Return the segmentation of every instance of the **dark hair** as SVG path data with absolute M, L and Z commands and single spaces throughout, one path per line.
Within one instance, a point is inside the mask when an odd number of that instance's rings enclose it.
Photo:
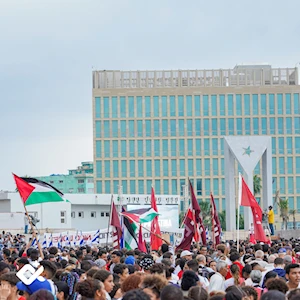
M 58 292 L 63 292 L 64 296 L 64 299 L 68 299 L 69 297 L 69 287 L 66 282 L 61 281 L 57 281 L 56 283 L 55 281 L 55 284 L 57 287 Z
M 256 290 L 251 286 L 243 286 L 241 287 L 243 291 L 244 291 L 246 295 L 250 297 L 251 296 L 253 296 L 253 300 L 257 300 L 258 296 L 258 294 Z
M 150 298 L 146 293 L 141 290 L 137 289 L 136 289 L 128 292 L 124 295 L 122 299 L 125 300 L 150 300 Z
M 272 278 L 267 282 L 266 286 L 269 291 L 272 290 L 277 290 L 285 294 L 286 294 L 289 289 L 287 285 L 285 280 L 282 278 Z
M 224 291 L 226 291 L 225 300 L 241 300 L 246 294 L 240 287 L 233 285 L 234 286 L 230 286 Z
M 198 275 L 193 271 L 190 271 L 188 270 L 183 273 L 181 284 L 181 287 L 183 291 L 188 291 L 192 286 L 196 286 L 199 279 Z
M 265 287 L 266 283 L 269 279 L 275 278 L 279 275 L 274 271 L 270 271 L 266 273 L 263 281 L 263 288 Z
M 20 280 L 16 275 L 16 273 L 14 272 L 7 272 L 9 273 L 2 274 L 0 277 L 0 282 L 2 281 L 6 281 L 10 283 L 11 286 L 16 286 L 16 285 Z
M 119 263 L 121 264 L 116 264 L 113 269 L 113 273 L 117 274 L 118 275 L 122 275 L 125 269 L 129 269 L 128 268 L 126 264 L 123 264 Z
M 262 294 L 261 300 L 285 300 L 285 294 L 283 294 L 283 293 L 276 290 L 272 290 Z
M 87 277 L 93 278 L 93 277 L 98 270 L 99 269 L 91 269 L 86 272 Z
M 111 275 L 112 275 L 109 271 L 103 270 L 96 270 L 98 271 L 94 274 L 93 278 L 98 280 L 102 282 L 103 282 Z
M 9 265 L 6 263 L 2 261 L 0 261 L 0 272 L 1 272 L 5 269 L 7 268 L 10 269 Z
M 298 264 L 290 264 L 285 267 L 286 274 L 289 274 L 291 270 L 291 269 L 300 268 L 300 265 Z
M 149 269 L 151 274 L 164 274 L 165 269 L 165 265 L 161 263 L 155 263 L 154 265 L 149 268 L 151 269 Z
M 199 265 L 197 260 L 195 259 L 194 259 L 187 261 L 186 264 L 188 267 L 188 268 L 197 273 L 198 273 Z
M 246 264 L 243 268 L 242 270 L 242 274 L 245 273 L 249 275 L 250 275 L 250 274 L 252 270 L 252 266 L 250 264 Z
M 168 281 L 166 279 L 159 275 L 147 275 L 149 276 L 145 276 L 143 280 L 141 285 L 142 289 L 149 288 L 156 296 L 158 298 L 160 297 L 160 293 L 163 288 L 168 285 Z
M 78 250 L 75 252 L 77 259 L 79 259 L 83 257 L 83 253 L 82 250 Z
M 189 289 L 188 296 L 190 298 L 193 300 L 199 300 L 199 299 L 203 300 L 207 300 L 208 298 L 208 294 L 206 290 L 203 287 L 199 286 L 194 286 Z M 171 300 L 171 298 L 169 299 Z M 174 297 L 173 299 L 175 299 Z
M 100 257 L 104 254 L 107 254 L 107 251 L 103 249 L 99 250 L 99 251 L 97 255 L 99 257 Z
M 230 257 L 229 257 L 232 262 L 233 262 L 239 259 L 240 257 L 239 253 L 238 252 L 234 252 L 230 254 Z
M 53 294 L 50 291 L 42 289 L 40 290 L 39 290 L 34 293 L 30 296 L 30 300 L 53 300 L 55 299 Z
M 184 299 L 183 294 L 181 290 L 181 289 L 174 285 L 168 285 L 162 289 L 160 297 L 161 300 L 182 300 Z
M 165 258 L 171 259 L 169 258 L 171 258 L 173 254 L 170 252 L 165 252 L 162 257 Z
M 81 269 L 85 271 L 85 272 L 91 269 L 93 265 L 91 261 L 87 260 L 83 260 L 81 263 Z
M 180 266 L 181 270 L 183 270 L 186 262 L 188 261 L 184 258 L 180 258 L 182 259 L 179 259 L 178 265 Z
M 54 246 L 50 247 L 48 250 L 49 254 L 51 254 L 55 256 L 58 252 L 58 248 Z
M 276 259 L 275 257 L 274 264 L 275 265 L 283 265 L 284 263 L 284 262 L 283 258 L 277 257 Z
M 290 291 L 289 292 L 287 296 L 287 299 L 289 300 L 293 299 L 297 300 L 300 294 L 300 288 L 295 289 Z
M 53 262 L 44 260 L 40 262 L 40 265 L 43 266 L 45 271 L 49 273 L 50 278 L 49 279 L 53 278 L 57 270 L 57 268 L 55 264 Z
M 18 263 L 25 265 L 30 263 L 29 262 L 27 258 L 22 257 L 18 259 L 17 262 Z
M 165 253 L 169 251 L 169 246 L 166 244 L 162 244 L 161 247 L 161 252 L 164 253 Z
M 122 257 L 123 255 L 121 251 L 116 250 L 112 252 L 112 255 L 115 255 L 119 257 Z
M 34 261 L 38 260 L 39 256 L 39 251 L 36 249 L 32 249 L 30 255 L 29 255 L 31 260 Z
M 11 256 L 11 251 L 10 250 L 6 248 L 7 249 L 3 249 L 3 254 L 8 257 Z
M 77 283 L 76 286 L 76 292 L 78 292 L 82 297 L 87 298 L 94 298 L 95 294 L 97 290 L 101 289 L 101 284 L 99 280 L 95 279 L 87 279 L 85 280 Z
M 112 299 L 113 299 L 118 290 L 122 287 L 121 286 L 119 283 L 114 283 L 114 286 L 112 290 L 109 294 L 109 295 L 111 298 Z

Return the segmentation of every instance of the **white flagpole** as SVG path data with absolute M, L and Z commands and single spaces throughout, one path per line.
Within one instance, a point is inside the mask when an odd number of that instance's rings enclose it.
M 240 207 L 242 195 L 242 176 L 240 172 L 239 175 L 239 182 L 238 199 L 238 205 L 237 222 L 237 250 L 239 253 L 239 246 L 240 232 L 239 227 L 240 223 L 239 219 L 240 221 Z

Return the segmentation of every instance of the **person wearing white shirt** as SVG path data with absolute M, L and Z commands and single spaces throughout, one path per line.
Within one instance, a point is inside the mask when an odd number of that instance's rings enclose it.
M 227 263 L 224 261 L 220 261 L 222 260 L 218 261 L 216 266 L 217 272 L 211 277 L 208 289 L 209 293 L 213 291 L 225 291 L 225 277 L 227 273 L 228 269 L 227 268 Z

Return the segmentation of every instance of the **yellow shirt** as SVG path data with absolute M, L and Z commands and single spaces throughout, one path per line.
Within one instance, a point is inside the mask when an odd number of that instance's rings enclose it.
M 268 223 L 270 224 L 274 224 L 274 220 L 275 222 L 274 217 L 274 213 L 273 209 L 269 211 L 268 218 Z

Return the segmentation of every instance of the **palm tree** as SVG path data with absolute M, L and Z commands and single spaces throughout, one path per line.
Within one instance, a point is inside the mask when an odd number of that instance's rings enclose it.
M 224 209 L 221 213 L 220 211 L 218 215 L 222 230 L 222 231 L 226 231 L 226 212 Z
M 208 227 L 210 230 L 212 226 L 211 213 L 211 205 L 209 201 L 200 201 L 199 205 L 201 210 L 201 214 L 204 226 L 204 227 Z
M 289 218 L 289 214 L 288 207 L 289 206 L 288 199 L 278 198 L 278 202 L 277 202 L 280 212 L 280 216 L 282 219 L 282 228 L 285 230 L 287 230 L 287 223 Z
M 239 216 L 239 229 L 244 229 L 244 217 L 241 213 Z M 238 209 L 236 209 L 236 226 L 237 228 L 237 224 L 238 218 L 237 220 L 238 216 Z
M 291 209 L 289 212 L 289 214 L 293 216 L 293 229 L 296 230 L 296 216 L 297 210 L 295 209 Z
M 257 174 L 253 176 L 253 190 L 254 196 L 258 194 L 260 194 L 262 188 L 261 179 Z

